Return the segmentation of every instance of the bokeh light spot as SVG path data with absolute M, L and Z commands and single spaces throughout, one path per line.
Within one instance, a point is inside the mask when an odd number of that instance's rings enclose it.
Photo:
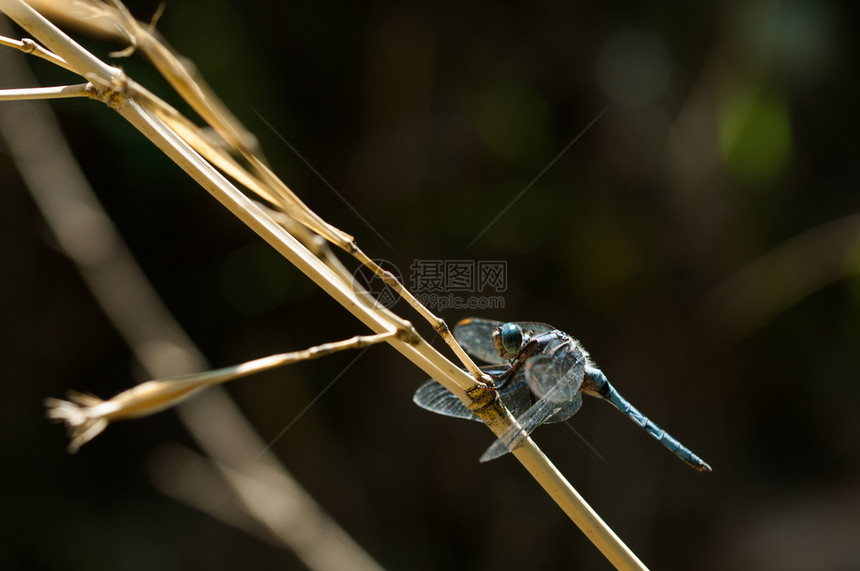
M 751 182 L 762 182 L 772 179 L 784 169 L 791 151 L 791 129 L 787 104 L 782 97 L 756 89 L 744 87 L 731 92 L 723 101 L 720 108 L 719 129 L 719 141 L 722 160 L 730 172 Z

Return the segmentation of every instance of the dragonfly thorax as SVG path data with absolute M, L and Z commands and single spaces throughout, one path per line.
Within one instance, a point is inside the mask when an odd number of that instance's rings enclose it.
M 516 357 L 523 345 L 523 332 L 520 326 L 515 323 L 506 323 L 494 331 L 492 335 L 493 346 L 501 357 L 505 359 L 512 359 Z

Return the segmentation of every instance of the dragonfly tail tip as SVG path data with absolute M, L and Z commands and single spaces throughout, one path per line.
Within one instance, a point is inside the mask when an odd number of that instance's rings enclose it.
M 707 463 L 701 460 L 695 464 L 691 466 L 697 471 L 702 472 L 712 472 L 711 466 Z

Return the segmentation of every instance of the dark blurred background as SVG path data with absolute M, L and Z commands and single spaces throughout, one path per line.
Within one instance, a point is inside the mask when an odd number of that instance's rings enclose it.
M 535 440 L 619 536 L 651 569 L 860 570 L 860 350 L 860 241 L 858 180 L 856 3 L 807 0 L 699 3 L 583 2 L 367 3 L 172 0 L 157 26 L 170 43 L 193 62 L 246 126 L 257 135 L 275 171 L 323 218 L 353 235 L 366 252 L 399 268 L 409 287 L 413 261 L 506 261 L 504 308 L 482 311 L 442 310 L 449 325 L 470 314 L 503 320 L 543 320 L 579 338 L 623 395 L 714 467 L 713 474 L 694 473 L 607 405 L 588 399 L 571 423 L 602 459 L 562 424 L 540 428 Z M 142 380 L 134 359 L 56 243 L 24 187 L 5 148 L 0 149 L 3 338 L 0 350 L 3 508 L 0 565 L 5 569 L 303 569 L 298 559 L 161 495 L 148 478 L 149 458 L 167 443 L 193 444 L 172 412 L 112 426 L 74 456 L 66 455 L 64 431 L 45 420 L 42 400 L 73 388 L 108 397 Z M 383 566 L 394 569 L 609 569 L 608 563 L 513 459 L 477 463 L 492 435 L 479 425 L 427 414 L 410 401 L 424 374 L 386 345 L 365 353 L 271 448 L 315 498 Z M 89 179 L 164 301 L 214 366 L 223 366 L 367 332 L 360 323 L 283 260 L 114 113 L 98 103 L 76 100 L 51 104 Z M 346 353 L 247 379 L 227 387 L 265 439 L 275 438 L 356 356 Z M 163 84 L 142 60 L 120 62 L 132 77 L 164 94 Z M 34 67 L 42 86 L 76 81 L 40 62 Z M 148 21 L 158 2 L 129 2 L 136 17 Z M 393 308 L 434 336 L 402 302 Z M 102 55 L 123 45 L 85 42 Z M 475 490 L 494 503 L 475 505 Z

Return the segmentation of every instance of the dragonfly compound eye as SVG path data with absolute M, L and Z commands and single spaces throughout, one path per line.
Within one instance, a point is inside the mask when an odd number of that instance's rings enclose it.
M 500 336 L 501 344 L 507 354 L 517 354 L 522 346 L 523 338 L 522 330 L 519 325 L 512 323 L 507 323 L 501 327 Z

